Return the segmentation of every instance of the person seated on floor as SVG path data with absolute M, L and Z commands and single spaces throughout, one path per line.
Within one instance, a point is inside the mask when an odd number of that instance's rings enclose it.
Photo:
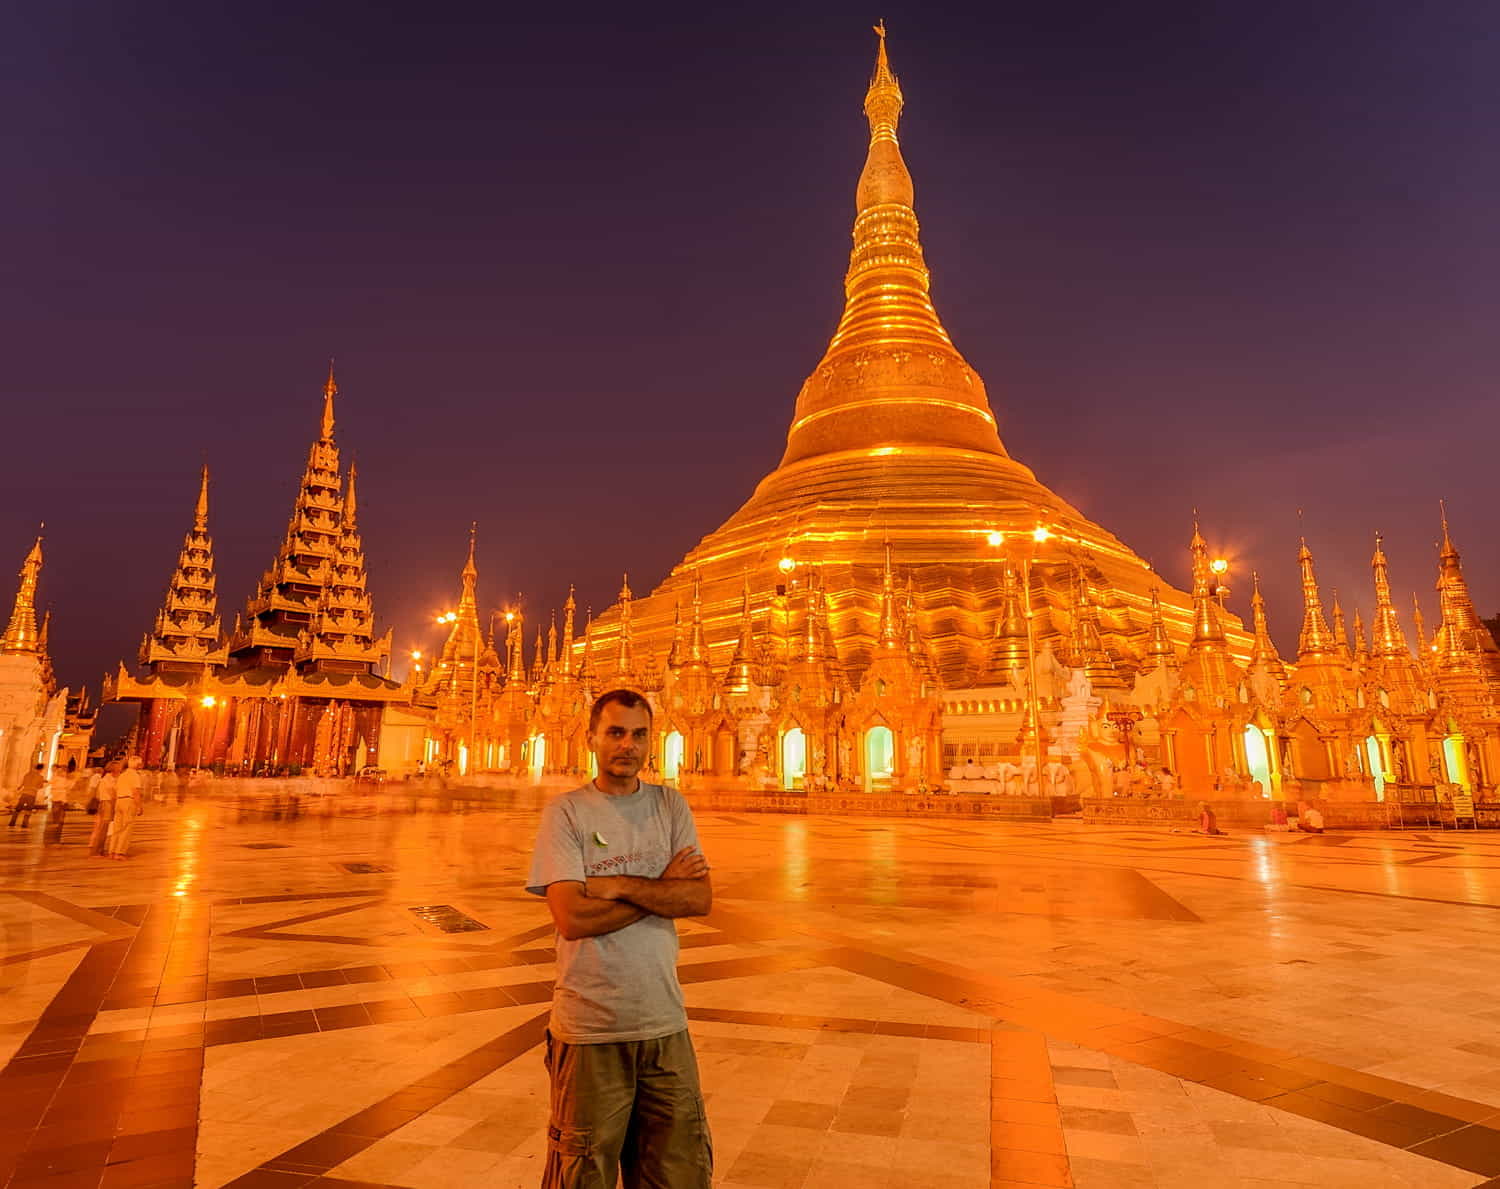
M 1213 836 L 1223 836 L 1224 832 L 1217 827 L 1216 816 L 1206 801 L 1200 801 L 1199 829 L 1203 834 Z
M 1318 809 L 1303 802 L 1299 802 L 1298 829 L 1302 832 L 1317 834 L 1324 834 L 1323 816 Z

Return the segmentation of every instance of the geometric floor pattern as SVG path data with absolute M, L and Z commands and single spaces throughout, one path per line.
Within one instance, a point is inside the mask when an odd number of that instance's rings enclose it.
M 1500 1184 L 1500 838 L 1472 833 L 1205 836 L 1084 824 L 925 821 L 702 813 L 697 824 L 716 881 L 714 914 L 680 924 L 682 977 L 706 1093 L 718 1184 L 730 1189 L 866 1186 L 1255 1187 L 1317 1185 L 1450 1187 Z M 69 821 L 61 844 L 43 841 L 40 818 L 0 837 L 0 1187 L 62 1189 L 536 1186 L 544 1154 L 547 1086 L 539 1055 L 554 969 L 546 907 L 521 890 L 537 816 L 532 804 L 465 813 L 409 812 L 406 803 L 363 797 L 281 819 L 214 802 L 148 805 L 128 863 L 86 858 L 87 819 Z M 447 906 L 485 928 L 447 934 L 428 906 Z

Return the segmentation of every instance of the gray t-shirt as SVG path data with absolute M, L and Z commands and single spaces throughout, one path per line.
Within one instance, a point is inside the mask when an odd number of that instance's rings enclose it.
M 676 970 L 678 942 L 674 920 L 651 915 L 610 934 L 571 941 L 556 935 L 558 973 L 550 1023 L 552 1034 L 566 1043 L 609 1043 L 653 1039 L 677 1033 L 688 1026 Z M 583 882 L 587 876 L 627 875 L 658 879 L 675 852 L 699 844 L 689 806 L 676 790 L 643 783 L 632 795 L 603 794 L 591 783 L 548 801 L 542 815 L 526 890 L 544 896 L 548 885 L 562 881 Z

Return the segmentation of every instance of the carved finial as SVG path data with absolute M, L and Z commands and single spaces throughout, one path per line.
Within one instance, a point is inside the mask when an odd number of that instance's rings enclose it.
M 206 461 L 201 468 L 200 490 L 195 510 L 195 531 L 199 533 L 207 532 L 208 508 L 209 470 Z
M 321 437 L 326 440 L 332 438 L 334 426 L 334 399 L 338 392 L 334 371 L 334 361 L 330 357 L 328 377 L 324 387 L 324 403 L 321 428 Z

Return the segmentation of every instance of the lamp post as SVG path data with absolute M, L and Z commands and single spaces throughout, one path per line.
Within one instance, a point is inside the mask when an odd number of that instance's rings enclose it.
M 1036 776 L 1040 793 L 1045 759 L 1042 737 L 1038 688 L 1037 684 L 1033 602 L 1031 592 L 1031 565 L 1037 547 L 1048 541 L 1053 535 L 1049 529 L 1039 524 L 1030 532 L 1031 548 L 1021 554 L 1023 589 L 1023 604 L 1026 627 L 1028 674 L 1028 689 L 1027 706 L 1035 748 Z M 995 548 L 1003 548 L 1007 541 L 1006 533 L 994 531 L 987 536 L 988 545 Z
M 200 728 L 198 734 L 197 753 L 194 767 L 195 771 L 200 770 L 203 751 L 203 732 Z M 217 704 L 216 698 L 211 695 L 205 695 L 200 700 L 200 706 L 205 710 L 212 710 Z
M 1215 576 L 1216 585 L 1214 593 L 1217 597 L 1221 613 L 1225 610 L 1225 600 L 1229 592 L 1229 588 L 1223 579 L 1229 568 L 1229 561 L 1221 556 L 1210 561 L 1210 570 Z

